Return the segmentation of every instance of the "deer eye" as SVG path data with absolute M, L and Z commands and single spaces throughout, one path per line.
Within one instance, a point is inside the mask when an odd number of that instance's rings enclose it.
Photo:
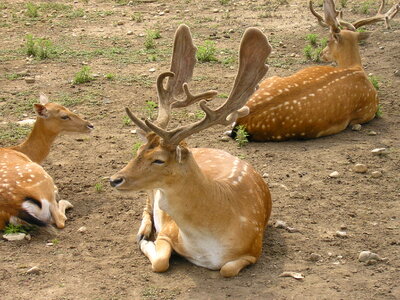
M 153 161 L 152 164 L 154 164 L 161 165 L 165 163 L 164 161 L 157 159 Z
M 60 117 L 62 118 L 60 119 L 66 120 L 70 120 L 70 117 L 68 115 L 64 115 Z

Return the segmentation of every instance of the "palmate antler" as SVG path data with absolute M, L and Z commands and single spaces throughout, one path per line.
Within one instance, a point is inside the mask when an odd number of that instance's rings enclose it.
M 376 15 L 372 17 L 360 19 L 352 23 L 347 22 L 342 19 L 343 13 L 342 11 L 337 11 L 333 0 L 324 0 L 324 8 L 325 18 L 324 18 L 314 10 L 313 5 L 311 0 L 309 2 L 309 7 L 312 14 L 316 17 L 319 24 L 323 27 L 330 27 L 333 32 L 340 32 L 339 25 L 345 27 L 349 30 L 354 31 L 359 27 L 383 21 L 385 22 L 386 28 L 390 28 L 389 21 L 397 14 L 400 9 L 400 1 L 392 6 L 384 15 L 382 12 L 385 5 L 385 0 L 381 0 L 381 4 Z

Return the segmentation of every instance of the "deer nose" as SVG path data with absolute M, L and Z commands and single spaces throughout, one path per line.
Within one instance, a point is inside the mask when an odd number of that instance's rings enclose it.
M 90 123 L 88 123 L 87 128 L 91 130 L 95 129 L 94 128 L 94 126 Z
M 125 179 L 123 178 L 116 178 L 114 179 L 110 179 L 110 184 L 112 187 L 116 187 L 120 185 L 125 182 Z

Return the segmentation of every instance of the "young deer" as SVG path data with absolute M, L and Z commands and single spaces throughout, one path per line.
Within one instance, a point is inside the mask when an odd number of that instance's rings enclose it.
M 239 116 L 249 112 L 243 106 L 268 68 L 263 64 L 270 53 L 271 48 L 265 36 L 257 29 L 251 28 L 246 30 L 241 42 L 239 58 L 239 68 L 235 83 L 227 100 L 215 110 L 209 109 L 205 100 L 216 93 L 211 91 L 191 98 L 185 83 L 183 87 L 188 97 L 184 100 L 167 101 L 166 109 L 162 108 L 156 125 L 147 120 L 143 122 L 126 109 L 133 122 L 147 134 L 147 143 L 140 148 L 136 157 L 121 170 L 110 178 L 111 185 L 119 190 L 145 190 L 155 195 L 151 199 L 153 212 L 148 211 L 143 216 L 153 219 L 142 222 L 142 226 L 147 227 L 153 223 L 157 234 L 155 241 L 147 240 L 151 229 L 139 230 L 139 235 L 145 238 L 140 241 L 140 249 L 149 259 L 155 272 L 163 272 L 169 268 L 169 259 L 173 250 L 197 265 L 219 271 L 224 277 L 236 276 L 243 267 L 256 262 L 261 253 L 264 230 L 271 212 L 271 198 L 267 185 L 262 178 L 249 164 L 221 150 L 204 148 L 189 149 L 183 140 L 193 134 L 217 124 L 227 125 Z M 200 121 L 167 131 L 165 127 L 168 122 L 170 108 L 183 106 L 201 99 L 200 105 L 206 116 Z M 192 45 L 191 35 L 187 27 L 182 24 L 176 32 L 175 46 L 185 48 L 186 43 Z M 161 81 L 166 77 L 161 75 L 158 80 L 158 92 L 162 99 L 165 94 L 179 94 L 174 88 L 183 85 L 181 80 L 169 81 L 165 90 Z M 175 53 L 171 65 L 181 74 L 191 73 L 193 58 L 190 54 L 186 56 L 189 62 L 174 64 L 174 58 L 180 59 Z
M 358 42 L 367 38 L 370 34 L 366 32 L 355 32 L 356 28 L 365 25 L 382 21 L 388 22 L 399 10 L 400 4 L 395 4 L 386 14 L 382 14 L 384 0 L 378 12 L 377 16 L 357 21 L 353 25 L 337 18 L 342 14 L 336 11 L 333 0 L 326 0 L 324 4 L 325 20 L 315 12 L 310 1 L 310 8 L 320 24 L 331 29 L 331 33 L 329 43 L 322 53 L 322 59 L 326 61 L 335 61 L 338 66 L 319 66 L 306 68 L 289 77 L 280 77 L 274 76 L 263 81 L 258 89 L 252 96 L 246 105 L 251 109 L 248 115 L 238 119 L 233 128 L 243 125 L 253 141 L 281 141 L 289 139 L 304 139 L 321 137 L 337 133 L 343 130 L 350 124 L 364 123 L 373 119 L 378 107 L 378 100 L 377 93 L 363 69 L 359 52 Z M 347 30 L 340 30 L 339 24 L 348 28 Z M 236 136 L 235 128 L 232 133 L 232 137 Z
M 54 184 L 53 180 L 39 164 L 48 154 L 52 143 L 58 134 L 63 131 L 76 132 L 88 132 L 93 129 L 92 125 L 64 107 L 54 103 L 48 103 L 47 97 L 40 95 L 41 104 L 34 104 L 38 116 L 33 129 L 27 140 L 20 145 L 8 148 L 0 148 L 0 231 L 9 222 L 17 223 L 21 220 L 31 224 L 45 226 L 54 222 L 58 228 L 63 228 L 66 221 L 65 210 L 73 206 L 67 201 L 61 200 L 58 204 L 56 200 L 57 189 Z

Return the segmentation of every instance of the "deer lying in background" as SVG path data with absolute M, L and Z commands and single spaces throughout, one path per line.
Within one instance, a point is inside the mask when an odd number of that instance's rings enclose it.
M 271 199 L 267 185 L 262 178 L 249 164 L 221 150 L 202 148 L 189 149 L 183 140 L 193 134 L 217 124 L 227 125 L 240 115 L 247 113 L 247 108 L 242 107 L 268 69 L 263 63 L 272 50 L 265 36 L 257 29 L 251 28 L 246 30 L 241 42 L 238 74 L 229 97 L 221 106 L 214 110 L 208 107 L 205 100 L 216 93 L 211 91 L 191 98 L 185 83 L 183 88 L 188 96 L 186 100 L 173 102 L 165 101 L 166 105 L 160 107 L 159 117 L 156 125 L 147 120 L 143 122 L 127 110 L 132 121 L 147 134 L 147 143 L 140 148 L 136 157 L 124 168 L 110 178 L 110 184 L 120 190 L 145 190 L 154 192 L 152 215 L 144 214 L 152 217 L 157 236 L 155 241 L 148 240 L 146 235 L 140 242 L 140 249 L 149 259 L 155 272 L 163 272 L 169 268 L 169 259 L 173 250 L 197 265 L 219 271 L 224 277 L 236 276 L 243 267 L 256 262 L 261 253 L 264 230 L 271 212 Z M 164 128 L 168 124 L 170 108 L 184 106 L 199 100 L 205 116 L 202 120 L 168 131 Z M 182 74 L 191 74 L 193 56 L 189 55 L 174 55 L 171 68 Z M 167 76 L 162 74 L 158 79 L 158 90 L 160 102 L 165 94 L 176 94 L 183 82 L 172 78 L 165 90 L 162 81 Z M 183 48 L 193 43 L 188 27 L 181 25 L 176 32 L 175 47 Z
M 54 222 L 58 228 L 64 228 L 66 218 L 65 210 L 73 206 L 68 201 L 62 200 L 57 204 L 56 198 L 57 190 L 51 177 L 39 164 L 45 159 L 49 152 L 52 143 L 58 134 L 65 131 L 74 132 L 88 132 L 94 129 L 92 125 L 64 107 L 54 103 L 48 103 L 47 97 L 40 95 L 41 104 L 35 104 L 35 109 L 38 117 L 31 133 L 25 142 L 17 146 L 6 148 L 0 148 L 0 231 L 10 222 L 19 224 L 21 220 L 30 224 L 45 226 Z
M 319 66 L 306 68 L 289 77 L 282 77 L 274 76 L 263 81 L 258 89 L 252 96 L 246 105 L 251 109 L 249 114 L 237 120 L 233 127 L 241 125 L 245 127 L 250 139 L 254 141 L 281 141 L 289 139 L 304 139 L 321 137 L 337 133 L 345 129 L 349 125 L 365 123 L 374 118 L 378 107 L 378 99 L 376 90 L 370 82 L 361 64 L 358 42 L 367 39 L 370 33 L 354 31 L 361 26 L 382 21 L 388 22 L 398 11 L 400 7 L 400 2 L 392 7 L 386 14 L 381 14 L 385 1 L 383 0 L 377 16 L 360 20 L 352 24 L 338 19 L 339 12 L 336 11 L 333 0 L 326 0 L 324 4 L 325 20 L 315 12 L 310 1 L 310 8 L 320 24 L 331 29 L 331 33 L 329 43 L 322 53 L 322 59 L 326 61 L 335 61 L 338 66 Z M 235 137 L 237 129 L 234 129 L 231 136 Z M 347 30 L 340 30 L 339 25 L 347 28 Z

